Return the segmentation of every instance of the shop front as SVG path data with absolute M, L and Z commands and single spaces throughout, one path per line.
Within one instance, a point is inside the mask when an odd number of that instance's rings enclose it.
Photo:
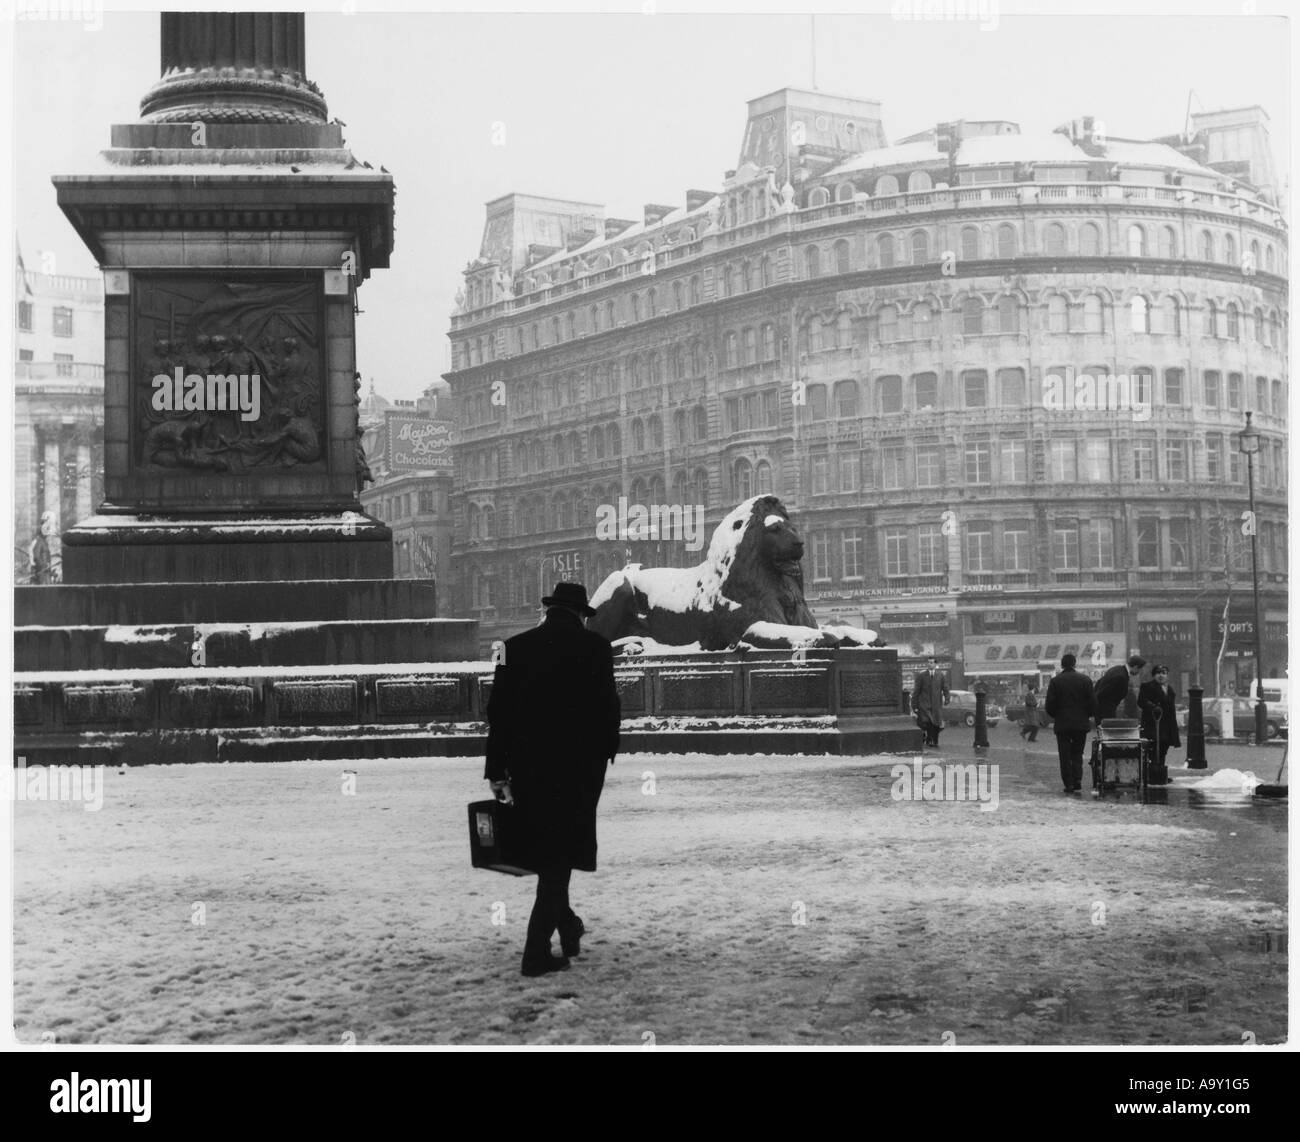
M 1170 668 L 1170 682 L 1181 701 L 1186 699 L 1189 687 L 1199 678 L 1200 650 L 1196 612 L 1189 610 L 1139 610 L 1137 618 L 1137 637 L 1138 651 L 1151 667 L 1162 664 Z
M 1207 693 L 1212 693 L 1217 678 L 1218 692 L 1225 695 L 1245 695 L 1249 693 L 1251 681 L 1256 677 L 1256 638 L 1253 605 L 1231 606 L 1226 621 L 1222 609 L 1211 614 L 1206 625 L 1213 632 L 1208 650 L 1209 668 L 1205 684 Z M 1287 619 L 1284 611 L 1269 609 L 1264 611 L 1263 653 L 1264 663 L 1263 678 L 1285 677 L 1287 672 Z

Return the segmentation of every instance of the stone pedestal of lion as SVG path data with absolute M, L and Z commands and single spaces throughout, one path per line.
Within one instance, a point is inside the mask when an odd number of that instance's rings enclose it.
M 626 748 L 660 752 L 739 752 L 860 754 L 921 749 L 921 732 L 901 708 L 901 669 L 895 650 L 881 646 L 873 631 L 851 627 L 819 627 L 804 599 L 801 562 L 804 546 L 781 500 L 769 495 L 750 498 L 730 512 L 715 529 L 705 559 L 694 568 L 644 568 L 633 564 L 608 576 L 590 599 L 597 613 L 587 624 L 615 644 Z

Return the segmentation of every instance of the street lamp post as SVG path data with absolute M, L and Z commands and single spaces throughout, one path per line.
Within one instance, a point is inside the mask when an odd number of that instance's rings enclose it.
M 1258 524 L 1255 507 L 1253 476 L 1253 457 L 1259 452 L 1261 443 L 1260 432 L 1252 426 L 1252 412 L 1246 411 L 1246 427 L 1237 434 L 1240 452 L 1247 458 L 1249 498 L 1255 640 L 1255 678 L 1256 692 L 1255 717 L 1255 744 L 1263 744 L 1268 740 L 1267 727 L 1267 714 L 1263 693 L 1263 629 L 1260 610 L 1257 547 Z

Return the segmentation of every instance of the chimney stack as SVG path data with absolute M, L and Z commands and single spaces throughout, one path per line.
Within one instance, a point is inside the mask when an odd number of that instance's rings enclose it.
M 612 218 L 608 218 L 604 220 L 604 232 L 606 240 L 610 240 L 616 237 L 628 229 L 636 223 L 631 220 Z
M 696 189 L 688 189 L 686 192 L 686 207 L 687 211 L 693 211 L 702 207 L 715 196 L 715 192 Z

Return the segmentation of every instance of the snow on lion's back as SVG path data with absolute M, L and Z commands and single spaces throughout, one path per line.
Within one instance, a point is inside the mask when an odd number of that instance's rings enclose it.
M 749 525 L 755 504 L 767 496 L 753 496 L 736 507 L 722 520 L 713 533 L 705 561 L 691 568 L 641 568 L 635 565 L 611 573 L 596 590 L 590 600 L 591 607 L 600 607 L 625 580 L 644 594 L 651 606 L 675 612 L 684 612 L 692 608 L 711 609 L 722 601 L 721 590 Z M 743 525 L 736 527 L 737 520 Z

